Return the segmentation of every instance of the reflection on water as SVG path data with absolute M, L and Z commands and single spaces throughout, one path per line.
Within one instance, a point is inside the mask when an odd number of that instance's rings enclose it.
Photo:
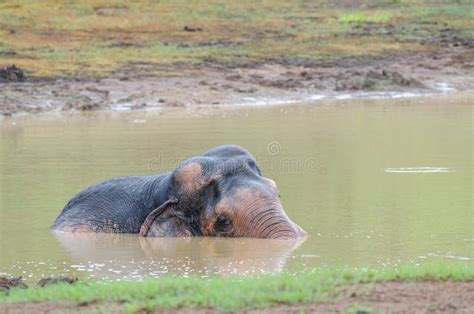
M 85 272 L 89 278 L 116 279 L 141 279 L 149 277 L 158 277 L 165 274 L 195 275 L 205 277 L 212 275 L 252 275 L 278 272 L 282 270 L 286 260 L 304 239 L 296 241 L 260 239 L 176 238 L 145 238 L 128 235 L 84 234 L 56 233 L 55 235 L 74 263 L 71 267 L 80 272 Z
M 0 120 L 0 272 L 34 279 L 47 275 L 67 274 L 88 278 L 127 279 L 161 275 L 165 273 L 207 275 L 253 274 L 283 271 L 293 272 L 323 265 L 346 265 L 354 267 L 396 265 L 400 263 L 438 260 L 474 263 L 474 215 L 472 203 L 472 99 L 473 93 L 433 98 L 368 100 L 320 100 L 311 105 L 226 109 L 197 108 L 162 112 L 93 113 L 15 117 Z M 285 210 L 292 219 L 310 234 L 304 243 L 282 243 L 248 239 L 140 239 L 136 236 L 91 235 L 84 238 L 51 233 L 48 228 L 68 200 L 89 185 L 117 176 L 159 173 L 174 169 L 179 162 L 215 146 L 234 142 L 255 154 L 264 175 L 277 181 Z

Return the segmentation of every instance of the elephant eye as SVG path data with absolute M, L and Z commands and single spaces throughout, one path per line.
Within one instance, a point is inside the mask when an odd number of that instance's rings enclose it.
M 231 227 L 231 223 L 230 219 L 225 216 L 221 216 L 223 215 L 217 217 L 214 227 L 215 230 L 219 232 L 224 232 L 228 231 Z

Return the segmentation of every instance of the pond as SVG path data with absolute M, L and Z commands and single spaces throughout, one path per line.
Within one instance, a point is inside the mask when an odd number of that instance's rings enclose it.
M 368 100 L 354 99 L 317 101 L 311 104 L 251 107 L 200 107 L 148 112 L 102 112 L 22 116 L 0 119 L 0 274 L 20 276 L 32 281 L 44 276 L 61 274 L 95 280 L 141 279 L 169 274 L 207 276 L 250 275 L 283 271 L 294 272 L 320 266 L 379 267 L 436 260 L 474 263 L 474 222 L 472 198 L 472 168 L 473 136 L 472 93 L 437 97 Z M 264 175 L 275 180 L 279 186 L 283 205 L 288 215 L 310 234 L 301 241 L 202 238 L 186 239 L 141 239 L 135 235 L 73 235 L 52 233 L 48 229 L 67 201 L 78 192 L 90 185 L 116 176 L 147 175 L 172 170 L 182 161 L 215 146 L 230 143 L 242 145 L 256 156 Z

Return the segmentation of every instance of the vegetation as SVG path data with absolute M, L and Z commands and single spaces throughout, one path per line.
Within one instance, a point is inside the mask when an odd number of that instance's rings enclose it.
M 340 23 L 359 24 L 381 24 L 386 23 L 390 21 L 390 17 L 387 14 L 379 13 L 364 14 L 359 12 L 360 13 L 349 14 L 340 16 L 338 20 Z
M 257 278 L 214 278 L 208 279 L 173 277 L 169 277 L 141 282 L 91 283 L 76 284 L 72 286 L 60 285 L 43 288 L 36 287 L 25 290 L 18 289 L 13 291 L 8 295 L 0 293 L 0 303 L 11 303 L 45 301 L 65 301 L 80 304 L 86 304 L 99 301 L 126 303 L 126 310 L 133 312 L 140 310 L 150 310 L 158 308 L 174 308 L 178 307 L 193 308 L 212 308 L 222 310 L 231 310 L 268 307 L 277 304 L 294 304 L 304 302 L 313 302 L 335 299 L 342 286 L 352 285 L 362 283 L 374 283 L 384 281 L 474 281 L 474 268 L 469 264 L 442 264 L 436 263 L 419 266 L 409 265 L 395 269 L 389 268 L 374 270 L 354 270 L 346 268 L 322 268 L 294 275 L 288 274 L 282 274 Z
M 385 56 L 392 54 L 421 51 L 432 49 L 426 42 L 435 44 L 446 28 L 451 29 L 467 40 L 473 40 L 474 28 L 474 3 L 469 0 L 435 2 L 424 0 L 384 1 L 371 1 L 365 6 L 353 6 L 351 2 L 322 0 L 311 2 L 301 0 L 295 1 L 271 0 L 262 2 L 249 0 L 233 1 L 211 0 L 187 1 L 183 0 L 137 1 L 112 0 L 69 2 L 60 2 L 52 0 L 31 1 L 8 1 L 0 3 L 0 67 L 14 64 L 26 70 L 30 76 L 47 77 L 75 75 L 105 76 L 130 65 L 146 63 L 166 66 L 179 63 L 198 64 L 205 62 L 222 63 L 234 65 L 265 61 L 291 61 L 320 62 L 344 57 Z M 360 31 L 360 26 L 376 24 L 377 28 Z

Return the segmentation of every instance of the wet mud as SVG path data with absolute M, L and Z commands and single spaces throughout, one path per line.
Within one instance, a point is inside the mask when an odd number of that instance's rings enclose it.
M 3 68 L 0 69 L 0 83 L 13 82 L 22 82 L 26 81 L 26 76 L 23 70 L 18 68 L 14 65 L 11 66 Z
M 0 292 L 4 292 L 7 293 L 13 288 L 19 288 L 24 289 L 28 288 L 28 287 L 21 277 L 11 278 L 4 277 L 0 277 Z
M 175 107 L 251 104 L 265 102 L 271 103 L 275 99 L 298 101 L 307 101 L 312 95 L 366 92 L 434 93 L 456 90 L 468 90 L 474 88 L 474 49 L 461 43 L 457 46 L 455 38 L 447 32 L 451 45 L 429 53 L 423 53 L 400 56 L 389 56 L 383 59 L 357 58 L 348 58 L 319 63 L 296 58 L 282 59 L 260 64 L 255 64 L 238 67 L 212 63 L 206 63 L 198 65 L 186 65 L 160 66 L 152 64 L 133 64 L 106 78 L 27 79 L 24 73 L 28 70 L 13 66 L 0 70 L 0 115 L 8 116 L 20 113 L 38 113 L 52 111 L 131 110 L 151 110 Z M 227 45 L 227 42 L 210 42 L 209 45 Z
M 12 278 L 4 277 L 0 277 L 0 292 L 9 293 L 11 289 L 28 289 L 29 287 L 25 282 L 22 277 L 10 277 Z M 64 276 L 58 277 L 48 277 L 40 279 L 37 284 L 40 287 L 44 287 L 53 285 L 58 284 L 73 284 L 77 282 L 79 278 L 72 278 Z

